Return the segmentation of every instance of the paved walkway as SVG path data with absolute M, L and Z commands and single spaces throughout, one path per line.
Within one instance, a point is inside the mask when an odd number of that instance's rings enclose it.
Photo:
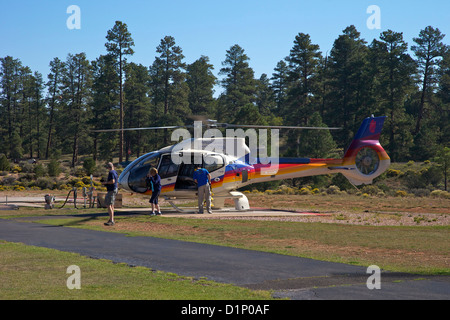
M 443 299 L 450 300 L 450 277 L 431 277 L 393 273 L 381 273 L 381 290 L 369 290 L 366 285 L 369 275 L 364 267 L 315 260 L 234 248 L 148 237 L 128 237 L 122 234 L 48 225 L 37 223 L 23 222 L 0 219 L 0 239 L 8 241 L 78 253 L 89 257 L 107 259 L 112 261 L 125 263 L 197 278 L 204 277 L 218 282 L 229 283 L 254 289 L 270 289 L 275 290 L 274 296 L 295 299 Z

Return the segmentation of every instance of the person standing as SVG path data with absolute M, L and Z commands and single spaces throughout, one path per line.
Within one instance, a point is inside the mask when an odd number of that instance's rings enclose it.
M 149 202 L 151 203 L 152 207 L 152 214 L 150 215 L 155 215 L 155 207 L 157 210 L 156 215 L 161 215 L 160 206 L 159 208 L 158 200 L 161 190 L 161 179 L 156 168 L 151 168 L 146 178 L 147 186 L 148 187 L 150 186 L 152 191 L 152 195 Z
M 205 198 L 206 200 L 207 213 L 212 213 L 211 208 L 211 197 L 210 186 L 211 176 L 207 169 L 199 167 L 194 173 L 193 176 L 194 181 L 197 183 L 198 191 L 198 206 L 199 214 L 203 214 L 203 202 Z
M 109 218 L 108 222 L 103 224 L 107 226 L 111 226 L 115 225 L 114 216 L 114 205 L 117 193 L 118 193 L 118 173 L 114 170 L 114 166 L 110 161 L 106 166 L 109 171 L 107 181 L 103 183 L 107 189 L 107 194 L 105 198 L 105 203 L 108 209 Z

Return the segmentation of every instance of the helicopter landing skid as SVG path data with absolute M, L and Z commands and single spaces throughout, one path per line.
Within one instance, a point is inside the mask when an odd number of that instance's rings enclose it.
M 169 203 L 176 211 L 184 213 L 197 213 L 198 210 L 191 209 L 189 210 L 182 209 L 176 205 L 175 204 L 172 200 L 169 199 L 171 198 L 166 198 L 166 199 Z
M 237 191 L 230 191 L 228 195 L 214 195 L 214 207 L 219 208 L 223 208 L 224 206 L 224 202 L 226 198 L 233 198 L 235 206 L 235 210 L 240 211 L 245 211 L 250 210 L 249 202 L 247 197 L 242 193 Z
M 227 198 L 233 198 L 235 206 L 235 210 L 240 211 L 245 211 L 250 210 L 249 202 L 247 197 L 243 193 L 236 191 L 230 191 L 228 195 L 214 195 L 214 200 L 213 209 L 222 209 L 224 206 L 224 200 Z M 186 213 L 196 213 L 197 211 L 196 209 L 192 209 L 186 210 L 179 207 L 173 202 L 174 198 L 165 197 L 165 200 L 169 202 L 169 203 L 176 211 Z

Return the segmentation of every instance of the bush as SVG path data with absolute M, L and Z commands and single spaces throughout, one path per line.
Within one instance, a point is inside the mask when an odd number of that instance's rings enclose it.
M 22 191 L 26 190 L 26 188 L 20 185 L 15 185 L 14 187 L 14 191 Z
M 33 164 L 28 162 L 22 162 L 20 163 L 22 170 L 22 172 L 29 173 L 33 173 L 35 168 Z
M 54 177 L 58 177 L 61 172 L 61 168 L 58 160 L 52 158 L 48 165 L 48 168 L 47 166 L 49 176 Z
M 96 163 L 94 159 L 92 158 L 86 158 L 83 163 L 83 167 L 86 173 L 86 175 L 90 176 L 92 173 L 93 175 L 96 169 Z
M 44 176 L 45 174 L 45 170 L 42 164 L 37 164 L 34 169 L 34 171 L 36 178 L 39 178 Z
M 329 194 L 340 194 L 341 192 L 339 188 L 340 187 L 334 186 L 336 185 L 332 185 L 330 186 L 326 189 L 326 193 Z
M 10 169 L 10 164 L 6 156 L 7 155 L 2 154 L 1 156 L 0 154 L 0 171 L 9 171 Z
M 366 193 L 373 196 L 378 195 L 378 193 L 383 192 L 377 186 L 373 185 L 365 185 L 365 186 L 361 188 L 361 192 Z
M 407 192 L 402 190 L 397 190 L 395 196 L 400 197 L 405 197 L 407 196 Z
M 299 192 L 300 195 L 308 195 L 312 194 L 312 192 L 310 188 L 304 187 L 300 189 Z
M 16 178 L 12 176 L 8 176 L 6 177 L 1 180 L 1 184 L 5 186 L 12 186 L 16 184 Z
M 42 190 L 49 189 L 55 189 L 56 185 L 56 181 L 53 179 L 47 177 L 43 177 L 37 179 L 34 185 Z
M 426 189 L 422 189 L 424 188 L 420 189 L 413 189 L 412 188 L 411 193 L 415 195 L 413 196 L 422 197 L 428 197 L 430 194 L 430 190 Z
M 450 193 L 446 191 L 442 190 L 435 190 L 430 193 L 431 198 L 432 197 L 437 198 L 450 199 Z
M 387 177 L 397 177 L 403 175 L 403 173 L 399 170 L 392 169 L 388 169 L 386 173 Z

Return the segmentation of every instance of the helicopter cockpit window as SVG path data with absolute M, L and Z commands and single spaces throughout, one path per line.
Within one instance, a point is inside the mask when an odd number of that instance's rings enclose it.
M 152 153 L 146 157 L 133 167 L 130 171 L 130 175 L 128 181 L 129 186 L 133 191 L 138 192 L 145 192 L 147 189 L 145 179 L 149 171 L 153 167 L 157 167 L 159 161 L 160 155 L 159 153 Z
M 170 155 L 165 155 L 162 157 L 160 166 L 158 172 L 161 178 L 162 179 L 170 177 L 175 176 L 179 173 L 178 172 L 179 165 L 172 162 L 171 155 L 169 154 Z
M 204 166 L 209 172 L 212 172 L 223 167 L 224 165 L 223 157 L 217 154 L 208 154 L 210 155 L 205 155 L 203 160 Z

